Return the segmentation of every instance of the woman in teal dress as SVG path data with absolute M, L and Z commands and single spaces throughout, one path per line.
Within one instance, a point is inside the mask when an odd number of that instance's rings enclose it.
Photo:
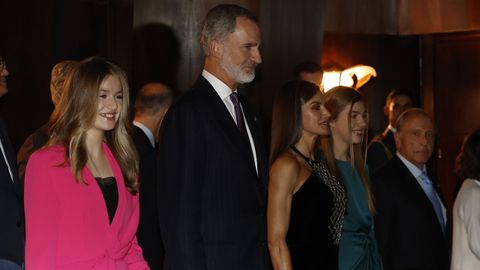
M 368 174 L 364 159 L 366 132 L 368 125 L 368 115 L 365 101 L 360 93 L 349 87 L 338 86 L 327 92 L 325 106 L 331 115 L 329 123 L 332 136 L 323 138 L 322 146 L 329 169 L 338 177 L 342 179 L 347 192 L 347 207 L 343 224 L 339 248 L 339 270 L 345 270 L 357 269 L 374 270 L 383 269 L 375 235 L 373 216 L 375 212 Z

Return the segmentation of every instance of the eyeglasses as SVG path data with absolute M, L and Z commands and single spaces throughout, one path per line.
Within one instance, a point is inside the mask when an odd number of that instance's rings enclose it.
M 0 73 L 4 71 L 6 68 L 6 60 L 5 62 L 1 56 L 0 57 Z

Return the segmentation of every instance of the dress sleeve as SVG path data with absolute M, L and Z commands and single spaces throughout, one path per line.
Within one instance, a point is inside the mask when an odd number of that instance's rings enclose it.
M 55 188 L 52 183 L 53 173 L 52 167 L 46 166 L 49 162 L 47 155 L 39 155 L 33 154 L 27 165 L 25 176 L 25 192 L 24 196 L 26 221 L 26 250 L 25 259 L 26 269 L 32 270 L 41 269 L 55 269 L 56 265 L 58 218 L 56 214 L 59 206 L 58 198 L 55 193 Z
M 474 187 L 468 190 L 463 194 L 460 207 L 460 211 L 462 214 L 464 222 L 470 249 L 475 256 L 480 260 L 480 211 L 478 211 L 478 205 L 480 205 L 480 187 L 476 185 Z

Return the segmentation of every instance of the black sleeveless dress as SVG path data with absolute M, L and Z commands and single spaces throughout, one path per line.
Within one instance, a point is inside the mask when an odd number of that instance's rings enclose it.
M 346 195 L 343 187 L 327 170 L 323 163 L 309 159 L 304 156 L 296 149 L 291 148 L 307 161 L 312 169 L 312 173 L 300 188 L 293 196 L 292 201 L 289 228 L 286 238 L 289 249 L 294 270 L 305 270 L 338 269 L 338 244 L 340 237 L 343 218 L 346 205 Z

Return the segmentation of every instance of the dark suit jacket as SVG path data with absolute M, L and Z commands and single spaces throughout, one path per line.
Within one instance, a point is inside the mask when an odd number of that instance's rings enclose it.
M 21 265 L 24 261 L 24 229 L 23 206 L 23 190 L 18 180 L 17 168 L 16 164 L 15 153 L 11 144 L 4 121 L 0 120 L 0 138 L 4 147 L 5 153 L 14 176 L 15 183 L 12 181 L 7 169 L 0 170 L 0 258 L 9 260 L 17 263 Z M 0 162 L 3 162 L 3 156 L 0 151 Z
M 155 149 L 151 144 L 146 134 L 139 128 L 135 126 L 133 138 L 139 154 L 140 161 L 139 165 L 140 169 L 140 182 L 141 182 L 139 195 L 140 205 L 140 219 L 137 234 L 138 241 L 143 250 L 144 257 L 152 270 L 161 270 L 163 266 L 164 254 L 164 248 L 160 233 L 160 228 L 158 222 L 157 197 L 156 194 L 157 187 L 156 160 L 156 153 Z
M 417 181 L 400 159 L 396 155 L 372 177 L 372 182 L 377 212 L 375 218 L 376 233 L 385 270 L 400 269 L 436 270 L 443 269 L 449 269 L 449 252 L 446 239 L 443 233 L 433 207 L 430 201 Z
M 387 128 L 383 133 L 378 135 L 373 138 L 368 147 L 367 158 L 367 162 L 370 173 L 372 175 L 379 169 L 387 163 L 389 159 L 395 155 L 396 151 L 396 146 L 394 137 L 394 133 L 389 129 Z
M 266 223 L 265 215 L 266 207 L 267 161 L 262 136 L 259 132 L 259 127 L 247 104 L 241 100 L 247 122 L 254 140 L 258 162 L 258 176 L 248 141 L 243 137 L 221 99 L 206 79 L 201 76 L 191 90 L 170 108 L 162 124 L 158 161 L 159 183 L 158 187 L 160 224 L 166 252 L 165 264 L 167 269 L 184 270 L 188 269 L 209 270 L 259 270 L 268 269 L 269 265 L 266 243 Z

